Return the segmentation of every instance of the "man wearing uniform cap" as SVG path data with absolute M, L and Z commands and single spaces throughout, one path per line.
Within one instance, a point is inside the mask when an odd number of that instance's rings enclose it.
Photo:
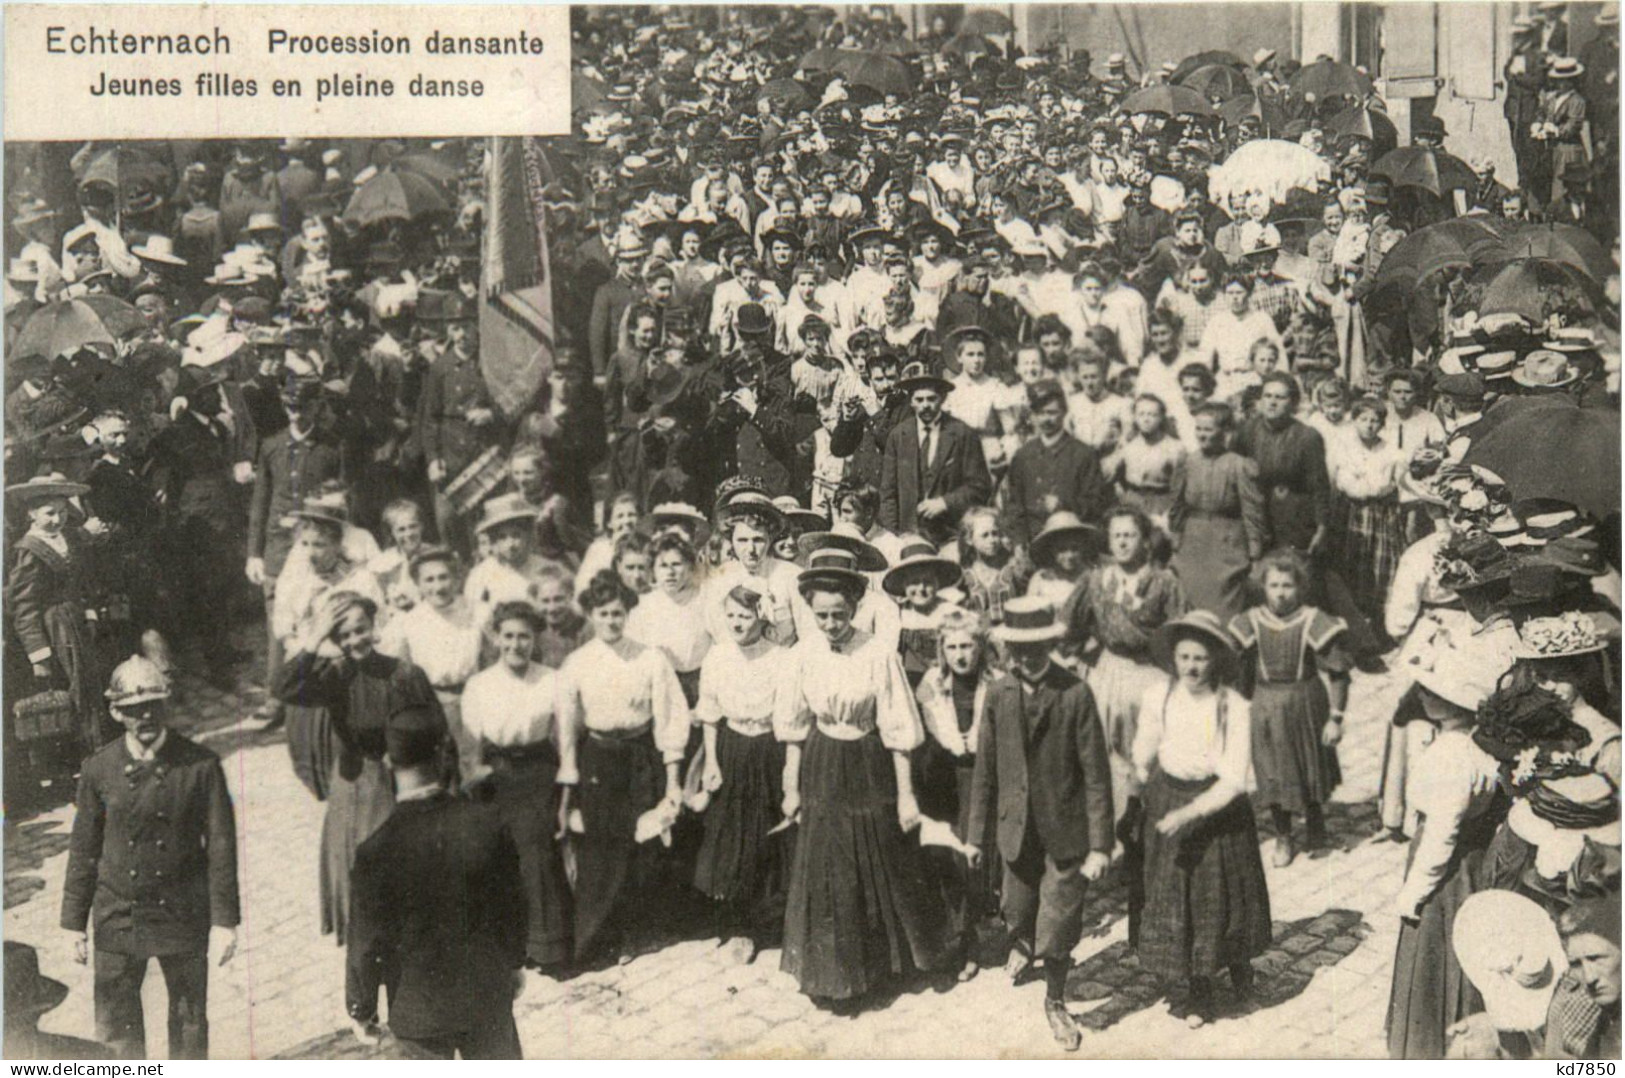
M 112 715 L 126 732 L 86 761 L 80 779 L 60 916 L 61 927 L 72 936 L 75 962 L 93 962 L 96 1035 L 125 1059 L 147 1058 L 141 992 L 150 959 L 157 957 L 167 990 L 169 1058 L 208 1059 L 207 981 L 211 953 L 222 966 L 235 954 L 239 906 L 234 812 L 221 763 L 215 753 L 167 727 L 170 690 L 166 676 L 150 660 L 136 655 L 114 669 L 106 694 Z
M 480 369 L 473 307 L 458 293 L 439 293 L 426 311 L 420 298 L 419 320 L 430 322 L 444 341 L 445 350 L 429 369 L 423 385 L 419 421 L 430 482 L 435 485 L 434 512 L 441 541 L 466 550 L 468 529 L 461 527 L 455 509 L 443 490 L 502 437 L 503 423 Z
M 406 704 L 389 716 L 385 726 L 386 762 L 394 778 L 395 808 L 386 821 L 358 847 L 351 877 L 352 901 L 346 953 L 346 1009 L 357 1037 L 370 1045 L 378 1042 L 378 995 L 381 987 L 389 994 L 389 1025 L 406 1059 L 517 1059 L 523 1056 L 512 1009 L 522 988 L 527 936 L 526 900 L 515 837 L 502 823 L 496 806 L 452 797 L 442 785 L 440 761 L 445 728 L 440 716 L 424 705 Z

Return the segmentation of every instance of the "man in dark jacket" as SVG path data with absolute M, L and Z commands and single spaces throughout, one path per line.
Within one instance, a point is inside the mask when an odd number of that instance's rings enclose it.
M 438 764 L 444 739 L 444 722 L 428 707 L 407 704 L 390 717 L 386 730 L 387 759 L 396 783 L 396 807 L 387 821 L 358 848 L 352 878 L 352 912 L 347 950 L 346 1006 L 360 1040 L 376 1043 L 379 987 L 388 990 L 390 1027 L 408 1058 L 519 1059 L 522 1054 L 512 1007 L 522 983 L 526 938 L 526 906 L 517 848 L 493 806 L 455 799 L 441 786 Z
M 435 484 L 434 513 L 441 542 L 466 550 L 469 540 L 450 499 L 442 491 L 457 478 L 478 458 L 503 438 L 503 424 L 480 368 L 474 309 L 459 293 L 439 294 L 431 305 L 420 302 L 418 319 L 435 325 L 444 336 L 445 351 L 429 370 L 423 388 L 420 422 L 430 483 Z
M 1061 385 L 1052 379 L 1035 383 L 1028 392 L 1035 435 L 1020 447 L 1014 455 L 1006 482 L 1007 529 L 1015 546 L 1026 547 L 1052 513 L 1071 511 L 1086 523 L 1099 524 L 1114 499 L 1095 450 L 1065 431 L 1066 399 Z
M 924 364 L 916 363 L 905 369 L 898 387 L 908 395 L 913 414 L 894 426 L 888 436 L 882 461 L 881 496 L 881 524 L 895 534 L 919 533 L 940 547 L 954 538 L 963 514 L 973 506 L 989 504 L 993 486 L 982 452 L 980 437 L 961 421 L 943 413 L 942 404 L 953 384 L 928 372 Z
M 1065 1009 L 1064 990 L 1072 952 L 1081 935 L 1083 903 L 1087 885 L 1104 874 L 1114 844 L 1111 776 L 1103 730 L 1092 694 L 1082 681 L 1050 660 L 1050 650 L 1065 632 L 1050 605 L 1038 598 L 1014 598 L 1005 604 L 1005 622 L 995 632 L 1008 647 L 1013 669 L 989 688 L 972 781 L 968 842 L 976 846 L 996 819 L 995 847 L 1004 864 L 1001 913 L 1015 951 L 1011 961 L 1018 972 L 1037 956 L 1043 959 L 1047 987 L 1045 1013 L 1056 1040 L 1070 1051 L 1078 1049 L 1082 1036 Z
M 222 965 L 234 955 L 239 914 L 234 812 L 218 756 L 166 727 L 169 686 L 163 673 L 146 658 L 133 657 L 114 669 L 107 692 L 113 716 L 127 731 L 86 761 L 80 779 L 59 925 L 74 936 L 75 961 L 86 963 L 94 949 L 94 992 L 97 1036 L 124 1058 L 146 1058 L 141 988 L 151 958 L 158 958 L 167 988 L 170 1058 L 208 1058 L 207 979 L 210 950 Z
M 289 514 L 326 481 L 341 478 L 341 447 L 314 422 L 321 386 L 312 379 L 288 379 L 283 385 L 282 400 L 288 419 L 288 426 L 260 442 L 250 503 L 246 575 L 263 593 L 268 626 L 274 601 L 276 582 L 293 547 L 293 529 L 285 523 Z M 268 632 L 266 685 L 274 683 L 283 658 L 281 642 L 274 632 Z M 276 723 L 281 717 L 281 706 L 268 699 L 257 715 L 263 722 Z

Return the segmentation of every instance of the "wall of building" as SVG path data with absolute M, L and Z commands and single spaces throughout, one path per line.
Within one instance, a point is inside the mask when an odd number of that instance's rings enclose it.
M 1228 50 L 1247 61 L 1259 47 L 1275 48 L 1284 56 L 1292 54 L 1297 4 L 1253 3 L 1134 3 L 1015 4 L 1012 12 L 1018 27 L 1018 40 L 1028 49 L 1037 49 L 1059 36 L 1074 50 L 1087 49 L 1092 54 L 1097 72 L 1103 71 L 1106 56 L 1117 51 L 1130 58 L 1131 74 L 1202 51 L 1216 49 Z

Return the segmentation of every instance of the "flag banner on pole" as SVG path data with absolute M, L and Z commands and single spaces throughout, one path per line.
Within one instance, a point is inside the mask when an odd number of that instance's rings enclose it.
M 487 180 L 487 207 L 479 321 L 481 370 L 495 403 L 511 418 L 531 403 L 551 363 L 554 335 L 543 195 L 547 178 L 545 157 L 533 138 L 499 137 L 491 139 Z

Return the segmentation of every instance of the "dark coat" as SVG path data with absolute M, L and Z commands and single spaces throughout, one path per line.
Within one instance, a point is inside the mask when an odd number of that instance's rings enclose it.
M 339 478 L 341 473 L 341 452 L 339 446 L 318 429 L 314 429 L 303 440 L 296 440 L 287 428 L 261 441 L 259 448 L 249 513 L 248 558 L 266 558 L 266 569 L 273 577 L 279 573 L 292 544 L 292 533 L 281 522 L 287 514 L 300 507 L 303 498 L 319 490 L 324 481 Z
M 1017 675 L 1003 676 L 988 689 L 971 790 L 970 835 L 986 835 L 997 798 L 997 848 L 1007 862 L 1016 862 L 1031 828 L 1047 856 L 1060 863 L 1080 860 L 1092 851 L 1109 855 L 1114 845 L 1111 776 L 1104 733 L 1091 692 L 1081 680 L 1052 663 L 1029 699 Z
M 347 950 L 347 1010 L 357 1020 L 375 1020 L 379 986 L 389 989 L 389 1027 L 399 1038 L 422 1040 L 472 1032 L 484 1021 L 512 1021 L 513 974 L 525 961 L 526 903 L 517 848 L 494 806 L 458 800 L 443 794 L 400 803 L 386 822 L 358 848 L 351 879 L 352 909 Z
M 190 518 L 205 522 L 213 531 L 224 532 L 229 528 L 240 504 L 234 495 L 232 478 L 233 450 L 231 434 L 212 420 L 207 426 L 192 414 L 187 414 L 161 432 L 154 441 L 151 451 L 155 486 L 165 494 L 164 508 L 170 523 Z
M 1098 525 L 1114 500 L 1113 492 L 1102 471 L 1098 455 L 1094 449 L 1071 435 L 1064 434 L 1053 448 L 1047 447 L 1035 436 L 1020 447 L 1012 459 L 1006 482 L 1007 525 L 1013 543 L 1025 547 L 1042 529 L 1051 512 L 1066 510 L 1076 513 L 1084 522 Z
M 872 417 L 861 412 L 856 416 L 839 420 L 831 433 L 830 450 L 832 455 L 848 459 L 847 482 L 852 485 L 868 484 L 880 490 L 883 473 L 883 459 L 886 443 L 892 428 L 911 414 L 907 395 L 894 391 L 886 399 L 877 413 Z
M 428 461 L 441 460 L 445 467 L 445 483 L 453 480 L 490 446 L 496 444 L 503 436 L 501 417 L 486 385 L 477 356 L 462 357 L 449 350 L 431 365 L 425 380 L 420 408 L 420 422 L 425 456 Z M 465 416 L 474 408 L 489 409 L 498 415 L 484 427 L 475 427 Z
M 122 736 L 106 745 L 85 763 L 79 783 L 60 920 L 61 928 L 81 933 L 93 919 L 94 945 L 98 951 L 145 956 L 193 953 L 207 949 L 210 926 L 234 927 L 240 922 L 234 813 L 219 756 L 171 730 L 152 764 L 136 764 Z
M 932 460 L 922 468 L 920 460 L 920 434 L 916 418 L 912 414 L 890 430 L 882 462 L 880 519 L 883 526 L 897 534 L 920 533 L 940 545 L 952 538 L 963 515 L 969 508 L 991 502 L 992 484 L 982 451 L 980 437 L 959 419 L 943 414 Z M 929 522 L 917 516 L 917 504 L 934 496 L 945 499 L 949 511 Z

